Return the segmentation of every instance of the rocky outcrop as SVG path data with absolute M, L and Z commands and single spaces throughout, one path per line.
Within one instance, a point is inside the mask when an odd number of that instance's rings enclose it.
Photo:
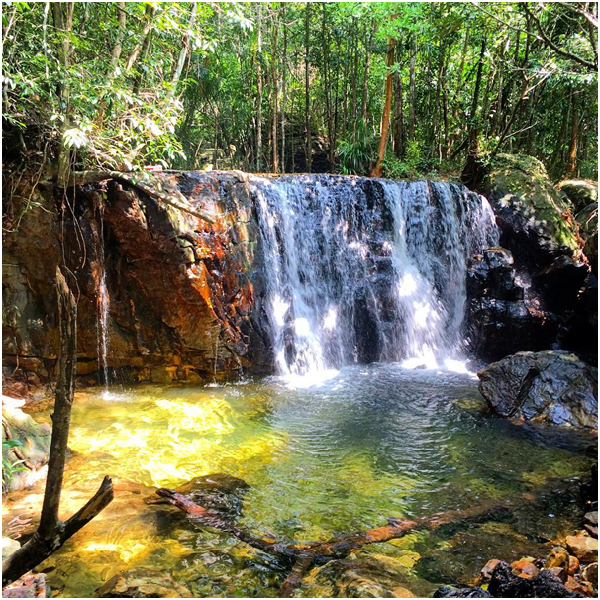
M 470 345 L 477 356 L 489 360 L 496 360 L 520 350 L 538 350 L 549 347 L 556 337 L 558 328 L 557 318 L 551 313 L 545 311 L 538 297 L 530 292 L 531 284 L 525 273 L 518 274 L 514 265 L 514 259 L 510 251 L 499 247 L 486 249 L 481 255 L 476 255 L 469 261 L 467 276 L 467 292 L 468 300 L 466 312 L 467 333 Z
M 514 259 L 515 278 L 522 281 L 525 294 L 523 300 L 504 298 L 509 290 L 491 289 L 486 298 L 477 304 L 476 286 L 471 288 L 468 303 L 473 305 L 472 315 L 474 319 L 469 324 L 476 347 L 486 333 L 491 333 L 496 347 L 501 346 L 506 350 L 550 348 L 554 345 L 580 353 L 593 363 L 597 355 L 597 292 L 597 281 L 589 265 L 594 263 L 592 250 L 588 248 L 592 260 L 584 256 L 585 239 L 580 234 L 580 225 L 573 216 L 572 205 L 553 186 L 542 163 L 531 156 L 500 154 L 492 162 L 480 189 L 488 198 L 495 214 L 500 231 L 500 245 L 511 253 Z M 525 338 L 528 328 L 532 336 L 523 346 L 513 336 Z M 502 352 L 489 353 L 486 358 L 498 358 Z M 594 244 L 591 230 L 590 247 Z
M 480 392 L 495 413 L 504 417 L 512 417 L 558 425 L 593 428 L 597 427 L 598 408 L 597 397 L 597 370 L 580 360 L 574 355 L 567 352 L 555 351 L 534 352 L 519 352 L 492 364 L 478 372 Z
M 3 366 L 12 379 L 20 376 L 25 384 L 38 385 L 52 380 L 57 350 L 57 324 L 55 294 L 50 275 L 62 261 L 73 275 L 69 283 L 78 295 L 78 374 L 92 383 L 98 382 L 99 352 L 98 342 L 99 284 L 104 272 L 109 303 L 107 366 L 115 379 L 155 381 L 218 379 L 242 371 L 271 371 L 270 355 L 258 321 L 261 303 L 254 300 L 260 286 L 255 270 L 260 252 L 247 176 L 240 173 L 199 173 L 163 174 L 162 183 L 184 193 L 191 207 L 213 214 L 213 224 L 159 202 L 129 184 L 111 181 L 70 190 L 66 201 L 51 189 L 36 189 L 38 203 L 23 213 L 16 229 L 4 235 L 5 262 L 10 265 L 3 280 Z

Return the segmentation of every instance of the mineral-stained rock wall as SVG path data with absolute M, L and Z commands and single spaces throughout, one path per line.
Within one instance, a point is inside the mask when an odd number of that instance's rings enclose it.
M 208 212 L 214 217 L 214 224 L 151 199 L 132 186 L 111 181 L 67 191 L 65 197 L 54 190 L 39 191 L 39 204 L 25 213 L 16 232 L 5 235 L 4 311 L 3 345 L 5 373 L 18 369 L 32 383 L 51 379 L 57 348 L 55 295 L 51 285 L 56 265 L 65 265 L 71 273 L 70 283 L 78 295 L 78 374 L 89 375 L 90 382 L 98 381 L 98 280 L 105 271 L 109 303 L 107 365 L 115 379 L 162 381 L 219 378 L 242 369 L 256 372 L 270 370 L 270 355 L 257 322 L 261 302 L 254 302 L 254 289 L 261 289 L 259 280 L 252 281 L 260 252 L 249 188 L 242 173 L 174 173 L 163 175 L 167 185 L 177 186 L 193 206 Z

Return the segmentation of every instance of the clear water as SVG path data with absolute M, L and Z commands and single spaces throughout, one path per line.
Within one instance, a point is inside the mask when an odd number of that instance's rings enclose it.
M 368 546 L 349 560 L 376 578 L 387 577 L 386 587 L 403 586 L 418 595 L 429 595 L 439 584 L 470 580 L 492 556 L 510 560 L 526 554 L 546 556 L 544 543 L 581 518 L 575 494 L 567 491 L 588 469 L 593 459 L 586 450 L 593 440 L 571 432 L 515 425 L 487 414 L 472 376 L 432 370 L 406 370 L 396 363 L 346 367 L 316 387 L 293 387 L 280 377 L 218 387 L 177 387 L 141 386 L 126 391 L 112 390 L 111 401 L 102 400 L 102 389 L 76 393 L 69 445 L 75 453 L 67 465 L 64 510 L 68 513 L 84 503 L 107 473 L 116 481 L 117 500 L 43 565 L 52 587 L 63 597 L 90 597 L 97 587 L 120 570 L 144 567 L 168 574 L 188 586 L 195 596 L 275 596 L 286 573 L 276 561 L 225 534 L 200 527 L 174 509 L 142 502 L 154 486 L 174 487 L 200 475 L 222 472 L 240 477 L 250 484 L 239 525 L 281 541 L 322 539 L 385 524 L 387 517 L 417 517 L 470 507 L 488 499 L 509 500 L 514 508 L 507 517 L 453 530 L 414 533 L 393 542 Z M 298 596 L 346 596 L 349 573 L 336 564 L 312 571 Z

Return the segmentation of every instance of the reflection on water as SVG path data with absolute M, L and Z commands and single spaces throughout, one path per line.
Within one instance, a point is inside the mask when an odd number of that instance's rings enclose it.
M 436 584 L 471 577 L 492 555 L 508 559 L 525 552 L 542 554 L 541 542 L 551 538 L 579 515 L 571 497 L 544 492 L 555 478 L 577 480 L 592 462 L 585 450 L 590 441 L 571 432 L 557 433 L 513 424 L 488 416 L 470 375 L 429 371 L 408 371 L 395 364 L 348 367 L 314 387 L 299 387 L 277 378 L 220 387 L 174 387 L 142 386 L 123 392 L 113 390 L 110 401 L 102 400 L 100 389 L 79 392 L 74 403 L 69 447 L 76 452 L 67 467 L 68 484 L 89 494 L 107 473 L 117 482 L 117 499 L 130 509 L 127 515 L 112 514 L 91 523 L 49 561 L 48 579 L 65 597 L 90 596 L 95 588 L 122 568 L 145 567 L 170 573 L 198 596 L 232 595 L 275 596 L 285 572 L 273 560 L 221 533 L 197 528 L 183 516 L 163 507 L 150 507 L 142 502 L 147 486 L 175 487 L 199 475 L 222 472 L 241 477 L 252 486 L 245 496 L 242 525 L 281 540 L 327 539 L 335 534 L 383 525 L 387 516 L 414 517 L 469 507 L 488 499 L 508 499 L 516 507 L 507 522 L 487 522 L 464 531 L 415 533 L 390 543 L 367 547 L 359 556 L 377 565 L 393 564 L 405 580 L 395 583 L 422 594 L 432 591 Z M 334 569 L 313 572 L 300 594 L 310 596 L 342 593 L 326 581 Z

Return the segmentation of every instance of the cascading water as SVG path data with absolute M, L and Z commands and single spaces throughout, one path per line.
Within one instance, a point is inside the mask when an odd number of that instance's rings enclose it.
M 97 318 L 98 361 L 99 371 L 103 377 L 100 383 L 104 384 L 106 393 L 108 392 L 109 378 L 107 354 L 108 348 L 108 322 L 110 306 L 110 299 L 106 283 L 106 271 L 104 241 L 104 208 L 101 203 L 98 208 L 99 218 L 99 226 L 96 233 L 96 251 L 97 267 L 95 273 L 95 279 L 97 294 L 98 320 Z
M 468 257 L 488 246 L 497 244 L 498 236 L 493 214 L 486 200 L 458 185 L 431 181 L 399 182 L 330 176 L 284 176 L 276 180 L 252 178 L 252 186 L 256 199 L 264 258 L 264 276 L 266 288 L 266 305 L 277 369 L 283 374 L 298 375 L 325 371 L 353 362 L 404 361 L 407 366 L 435 367 L 442 361 L 460 360 L 462 347 L 461 329 L 466 295 L 466 262 Z

